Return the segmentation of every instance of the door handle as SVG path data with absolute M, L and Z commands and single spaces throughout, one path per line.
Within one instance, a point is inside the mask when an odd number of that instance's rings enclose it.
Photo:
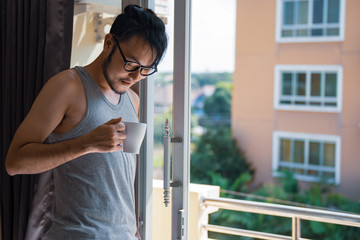
M 170 202 L 170 152 L 171 154 L 170 147 L 170 138 L 169 123 L 168 119 L 166 119 L 164 129 L 164 167 L 163 171 L 164 181 L 163 180 L 164 186 L 164 202 L 166 208 Z
M 164 129 L 164 165 L 163 169 L 164 175 L 164 203 L 166 208 L 170 202 L 170 187 L 180 187 L 183 185 L 178 181 L 171 181 L 170 176 L 171 167 L 170 162 L 170 157 L 171 153 L 170 144 L 173 143 L 182 143 L 182 139 L 180 138 L 171 138 L 170 135 L 169 121 L 166 118 Z

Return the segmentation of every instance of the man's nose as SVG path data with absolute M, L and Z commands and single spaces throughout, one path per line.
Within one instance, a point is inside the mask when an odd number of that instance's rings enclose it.
M 130 73 L 130 77 L 132 78 L 134 82 L 137 82 L 144 78 L 140 73 L 141 69 L 140 67 L 138 70 Z

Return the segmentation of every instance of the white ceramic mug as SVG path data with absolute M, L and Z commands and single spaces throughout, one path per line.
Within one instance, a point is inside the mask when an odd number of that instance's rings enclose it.
M 139 153 L 142 142 L 145 135 L 146 129 L 146 124 L 144 123 L 130 122 L 122 122 L 125 126 L 126 139 L 124 140 L 123 145 L 123 151 L 129 153 L 133 153 L 137 154 Z

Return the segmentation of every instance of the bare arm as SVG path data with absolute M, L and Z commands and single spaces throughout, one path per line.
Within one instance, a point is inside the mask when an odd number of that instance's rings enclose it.
M 35 101 L 29 113 L 19 127 L 10 145 L 6 160 L 6 169 L 10 175 L 21 174 L 34 174 L 44 172 L 85 154 L 93 152 L 104 152 L 117 151 L 123 149 L 120 145 L 126 137 L 121 131 L 125 128 L 121 123 L 121 118 L 112 120 L 100 126 L 91 132 L 80 137 L 62 142 L 53 144 L 45 144 L 43 143 L 47 136 L 59 126 L 76 99 L 77 94 L 73 79 L 73 75 L 70 71 L 66 71 L 51 78 L 44 87 Z

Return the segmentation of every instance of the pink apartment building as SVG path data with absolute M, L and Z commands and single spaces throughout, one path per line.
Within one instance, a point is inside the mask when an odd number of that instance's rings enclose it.
M 249 161 L 257 171 L 252 187 L 256 187 L 265 182 L 273 182 L 281 170 L 291 170 L 304 188 L 313 182 L 324 181 L 334 186 L 334 190 L 355 199 L 360 198 L 360 26 L 360 0 L 237 0 L 236 49 L 232 113 L 232 126 L 235 136 Z

